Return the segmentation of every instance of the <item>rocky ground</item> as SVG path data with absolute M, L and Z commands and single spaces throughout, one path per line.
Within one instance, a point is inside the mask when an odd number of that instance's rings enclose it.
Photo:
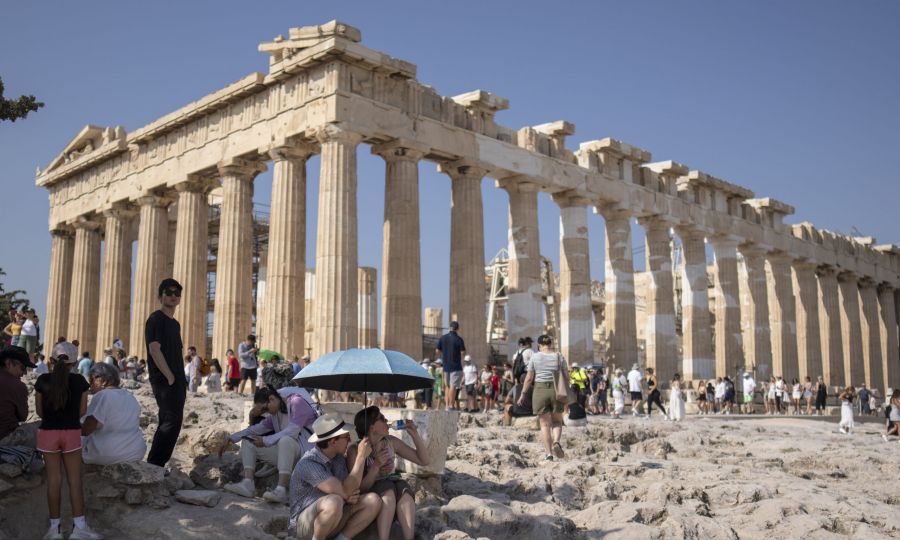
M 881 441 L 879 422 L 860 425 L 852 437 L 837 433 L 835 418 L 825 422 L 802 418 L 691 417 L 674 425 L 663 420 L 590 418 L 587 428 L 567 428 L 563 439 L 568 458 L 545 463 L 537 431 L 501 426 L 499 414 L 462 414 L 458 442 L 448 450 L 447 472 L 441 477 L 413 480 L 418 500 L 417 537 L 425 539 L 504 538 L 752 539 L 759 538 L 900 538 L 900 445 Z M 169 474 L 145 464 L 85 469 L 89 521 L 109 538 L 152 540 L 225 537 L 255 539 L 284 537 L 288 508 L 226 494 L 220 486 L 239 478 L 241 466 L 235 450 L 218 459 L 214 451 L 225 432 L 239 427 L 245 401 L 231 394 L 189 396 L 184 427 Z M 2 467 L 0 471 L 0 539 L 40 538 L 46 528 L 45 485 L 41 477 Z M 149 440 L 155 428 L 155 408 L 148 384 L 133 390 L 145 409 L 142 425 Z M 276 480 L 273 476 L 257 482 L 259 494 Z

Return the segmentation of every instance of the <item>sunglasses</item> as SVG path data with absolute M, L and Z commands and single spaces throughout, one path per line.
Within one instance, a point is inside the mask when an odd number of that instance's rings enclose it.
M 182 293 L 183 292 L 179 289 L 168 289 L 164 291 L 164 295 L 169 296 L 181 297 Z

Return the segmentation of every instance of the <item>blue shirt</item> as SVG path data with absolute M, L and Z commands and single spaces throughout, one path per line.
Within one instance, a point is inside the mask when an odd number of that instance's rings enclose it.
M 466 350 L 463 339 L 454 331 L 451 331 L 441 337 L 436 348 L 442 353 L 442 365 L 444 373 L 456 372 L 462 370 L 462 353 Z

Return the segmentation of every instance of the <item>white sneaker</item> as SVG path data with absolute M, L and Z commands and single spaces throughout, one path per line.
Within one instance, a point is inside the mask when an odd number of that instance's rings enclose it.
M 74 527 L 69 537 L 70 540 L 102 540 L 104 537 L 86 525 L 84 528 Z
M 244 480 L 242 481 L 233 483 L 225 485 L 224 488 L 227 491 L 238 495 L 243 497 L 250 498 L 254 498 L 255 494 L 251 483 Z
M 881 436 L 884 441 L 887 442 L 889 441 L 888 436 L 886 434 L 882 433 Z
M 277 486 L 275 490 L 267 490 L 263 495 L 263 499 L 269 502 L 276 503 L 285 504 L 288 502 L 288 498 L 287 493 L 285 489 Z
M 60 531 L 58 526 L 56 527 L 50 527 L 46 533 L 43 537 L 43 540 L 62 540 L 65 538 Z

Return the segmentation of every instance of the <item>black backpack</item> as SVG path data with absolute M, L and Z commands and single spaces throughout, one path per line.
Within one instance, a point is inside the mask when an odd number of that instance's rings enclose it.
M 293 369 L 291 364 L 285 363 L 266 367 L 262 371 L 262 378 L 266 385 L 271 388 L 277 390 L 289 385 L 294 376 Z
M 521 382 L 522 378 L 526 373 L 526 368 L 523 353 L 522 351 L 518 351 L 514 359 L 513 370 L 513 377 L 516 382 L 517 383 Z

